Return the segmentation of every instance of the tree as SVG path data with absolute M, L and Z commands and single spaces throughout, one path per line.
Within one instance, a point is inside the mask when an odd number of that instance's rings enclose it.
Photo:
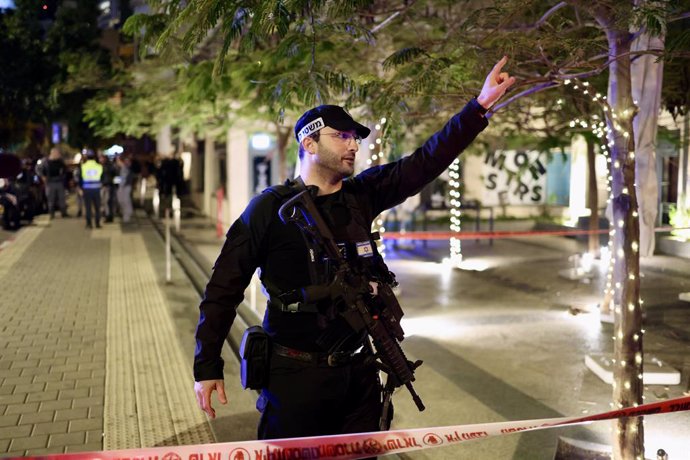
M 57 10 L 54 21 L 47 34 L 45 47 L 47 58 L 54 60 L 54 70 L 48 75 L 52 83 L 50 94 L 51 98 L 52 116 L 67 123 L 69 131 L 68 143 L 75 147 L 95 146 L 99 141 L 83 119 L 84 104 L 110 81 L 111 58 L 106 49 L 101 47 L 99 41 L 101 34 L 97 21 L 100 12 L 97 4 L 89 0 L 78 0 L 74 2 L 63 2 Z
M 0 145 L 8 146 L 25 141 L 30 155 L 39 156 L 47 140 L 46 135 L 50 122 L 57 119 L 66 122 L 69 128 L 69 142 L 76 147 L 93 144 L 96 140 L 82 120 L 84 102 L 95 94 L 109 80 L 110 57 L 99 44 L 101 32 L 97 25 L 99 10 L 94 1 L 80 0 L 71 2 L 16 0 L 16 9 L 7 11 L 0 15 L 0 50 L 0 62 L 4 70 L 0 76 L 1 91 L 0 98 Z M 40 133 L 32 139 L 26 139 L 26 132 L 32 129 Z
M 0 66 L 3 70 L 0 75 L 0 147 L 15 150 L 22 142 L 30 146 L 29 151 L 38 151 L 42 139 L 33 136 L 34 127 L 46 122 L 48 114 L 48 96 L 51 81 L 44 76 L 50 75 L 50 63 L 45 57 L 42 45 L 44 33 L 39 20 L 39 14 L 34 7 L 35 2 L 27 0 L 17 0 L 15 10 L 6 10 L 0 14 Z
M 477 92 L 489 65 L 505 53 L 511 56 L 511 72 L 521 78 L 510 97 L 494 110 L 510 105 L 518 113 L 535 95 L 561 87 L 572 80 L 607 76 L 606 119 L 612 163 L 614 290 L 615 333 L 614 352 L 617 363 L 613 396 L 616 406 L 631 406 L 642 402 L 642 344 L 639 272 L 639 215 L 635 184 L 635 136 L 632 124 L 637 111 L 632 99 L 631 64 L 635 56 L 660 55 L 660 50 L 631 50 L 631 43 L 641 33 L 660 34 L 670 14 L 681 14 L 688 5 L 662 1 L 638 8 L 632 0 L 591 0 L 496 2 L 469 1 L 463 2 L 356 1 L 328 2 L 321 1 L 271 2 L 194 0 L 187 2 L 160 2 L 161 13 L 151 18 L 151 26 L 146 29 L 160 46 L 172 43 L 192 52 L 211 32 L 220 34 L 220 43 L 213 73 L 221 76 L 226 65 L 250 76 L 255 85 L 249 92 L 228 93 L 229 98 L 246 96 L 270 108 L 265 114 L 283 117 L 296 105 L 309 106 L 329 99 L 363 107 L 363 113 L 385 115 L 398 130 L 407 122 L 409 135 L 426 135 L 429 128 L 456 111 L 468 97 Z M 644 434 L 640 418 L 617 420 L 614 458 L 636 458 L 644 455 Z M 252 64 L 258 56 L 272 60 L 270 68 Z M 146 18 L 137 18 L 138 25 L 144 25 Z
M 599 31 L 600 37 L 605 39 L 606 47 L 600 55 L 587 56 L 582 48 L 576 62 L 571 61 L 567 67 L 560 65 L 552 68 L 553 81 L 569 77 L 565 70 L 577 69 L 579 76 L 608 70 L 608 91 L 607 122 L 612 164 L 613 254 L 615 258 L 613 276 L 615 289 L 613 294 L 614 312 L 614 380 L 613 399 L 617 407 L 632 406 L 642 403 L 643 341 L 639 285 L 639 258 L 640 240 L 638 203 L 635 185 L 636 154 L 634 141 L 633 120 L 637 112 L 632 96 L 631 68 L 632 52 L 631 45 L 636 35 L 630 32 L 631 26 L 638 26 L 633 29 L 639 31 L 642 24 L 646 26 L 641 32 L 657 33 L 664 28 L 671 4 L 661 2 L 655 5 L 665 7 L 660 9 L 635 8 L 633 2 L 596 1 L 590 2 L 572 0 L 559 3 L 545 13 L 543 17 L 554 14 L 557 9 L 563 9 L 570 5 L 578 12 L 594 20 L 595 24 L 587 25 L 586 20 L 576 16 L 577 21 L 567 25 L 566 30 L 579 29 L 581 24 L 591 31 Z M 644 436 L 641 418 L 624 419 L 615 421 L 614 454 L 615 459 L 644 458 Z M 551 56 L 552 50 L 540 49 L 543 56 Z M 634 54 L 642 55 L 651 53 L 645 50 Z

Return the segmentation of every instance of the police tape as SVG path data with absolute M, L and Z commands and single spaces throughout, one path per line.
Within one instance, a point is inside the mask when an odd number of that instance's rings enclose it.
M 601 413 L 584 417 L 563 417 L 521 421 L 396 430 L 391 431 L 256 441 L 249 441 L 173 447 L 160 447 L 99 452 L 51 455 L 37 458 L 61 460 L 315 460 L 351 460 L 461 444 L 475 440 L 514 433 L 575 425 L 619 418 L 668 413 L 690 410 L 690 396 Z
M 587 230 L 577 229 L 569 229 L 570 230 L 518 231 L 504 231 L 470 232 L 432 231 L 386 232 L 381 233 L 382 239 L 436 240 L 447 240 L 452 238 L 461 240 L 480 239 L 494 239 L 524 237 L 545 236 L 572 236 L 610 233 L 610 229 Z M 671 227 L 657 227 L 654 232 L 670 232 L 676 230 L 688 230 L 690 227 L 679 228 Z

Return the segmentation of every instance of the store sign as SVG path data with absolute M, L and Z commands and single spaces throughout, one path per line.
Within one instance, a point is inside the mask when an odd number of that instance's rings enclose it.
M 496 151 L 485 154 L 483 168 L 484 193 L 482 201 L 483 205 L 488 206 L 517 205 L 530 205 L 541 204 L 545 203 L 546 168 L 539 158 L 539 153 L 532 151 Z

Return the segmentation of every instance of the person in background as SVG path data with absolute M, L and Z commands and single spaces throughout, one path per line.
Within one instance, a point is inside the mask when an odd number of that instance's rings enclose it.
M 46 194 L 49 214 L 51 219 L 54 218 L 56 203 L 61 213 L 62 217 L 67 217 L 64 185 L 67 171 L 66 165 L 63 159 L 60 150 L 56 147 L 52 147 L 48 159 L 43 161 L 39 170 L 40 175 L 43 177 L 46 185 Z
M 156 175 L 160 200 L 160 217 L 165 217 L 165 209 L 172 209 L 172 203 L 175 196 L 179 197 L 182 194 L 184 185 L 183 170 L 183 163 L 179 158 L 177 153 L 173 153 L 170 157 L 166 157 L 162 159 Z
M 133 212 L 132 195 L 132 187 L 134 178 L 132 168 L 132 159 L 128 156 L 122 156 L 117 159 L 119 170 L 119 180 L 117 194 L 118 202 L 121 210 L 123 223 L 128 224 L 131 220 Z
M 73 170 L 69 182 L 69 186 L 70 192 L 74 190 L 77 211 L 76 216 L 81 219 L 83 213 L 84 202 L 83 197 L 83 191 L 81 188 L 81 164 L 78 164 Z M 83 158 L 81 162 L 83 163 Z
M 105 218 L 105 222 L 113 222 L 114 217 L 116 193 L 117 188 L 115 184 L 115 178 L 118 173 L 115 166 L 108 156 L 104 154 L 99 154 L 99 161 L 103 168 L 101 195 L 102 212 Z
M 86 228 L 93 228 L 93 223 L 95 222 L 95 227 L 100 229 L 101 211 L 101 181 L 103 173 L 103 166 L 96 161 L 96 153 L 91 149 L 83 149 L 82 154 L 86 161 L 81 165 L 80 172 L 80 185 L 83 192 L 86 222 Z M 94 217 L 96 221 L 91 219 Z

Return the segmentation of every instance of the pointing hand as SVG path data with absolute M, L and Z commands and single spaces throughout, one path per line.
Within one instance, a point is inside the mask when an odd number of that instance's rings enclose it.
M 507 72 L 500 72 L 508 59 L 505 55 L 500 61 L 499 60 L 487 76 L 480 94 L 477 99 L 480 105 L 486 109 L 488 109 L 501 98 L 509 87 L 515 83 L 515 77 L 510 77 Z

